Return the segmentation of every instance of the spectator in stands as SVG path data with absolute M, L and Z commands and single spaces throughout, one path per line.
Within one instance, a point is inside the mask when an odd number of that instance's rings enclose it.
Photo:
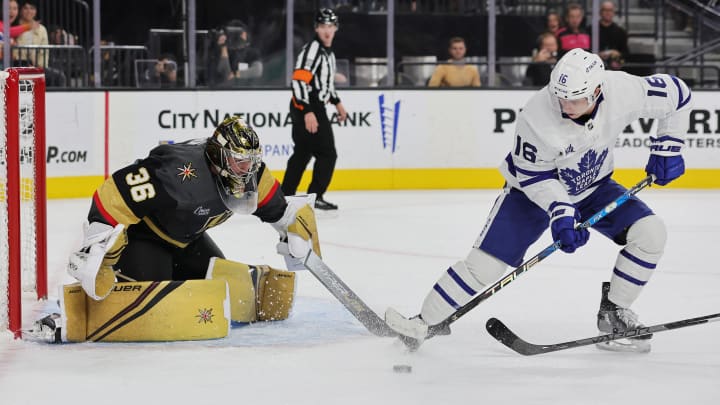
M 625 57 L 629 54 L 628 43 L 628 36 L 626 31 L 613 21 L 615 15 L 616 7 L 613 1 L 607 0 L 601 3 L 600 9 L 599 32 L 599 55 L 603 60 L 608 69 L 619 70 L 624 62 Z
M 225 86 L 248 85 L 262 76 L 263 66 L 259 51 L 251 46 L 248 29 L 244 23 L 238 20 L 232 20 L 222 28 L 215 31 L 215 35 L 211 37 L 212 44 L 210 52 L 208 72 L 208 81 L 210 86 Z
M 526 73 L 526 78 L 523 84 L 533 86 L 544 86 L 548 84 L 550 78 L 550 74 L 554 66 L 558 59 L 558 40 L 552 32 L 544 32 L 538 39 L 538 47 L 534 52 L 532 58 L 532 62 L 528 67 Z
M 169 54 L 163 54 L 158 59 L 156 63 L 150 68 L 145 71 L 144 83 L 144 87 L 167 88 L 173 88 L 177 86 L 177 63 L 173 55 Z
M 22 24 L 16 23 L 19 13 L 19 8 L 17 0 L 9 0 L 8 9 L 8 14 L 9 20 L 12 26 L 10 28 L 11 45 L 15 45 L 15 38 L 16 38 L 23 33 L 36 27 L 38 23 L 34 22 L 30 24 Z M 3 39 L 4 25 L 3 21 L 0 21 L 0 45 L 5 41 Z M 0 60 L 1 62 L 4 54 L 0 51 Z
M 16 49 L 13 53 L 14 60 L 13 65 L 20 66 L 33 66 L 47 68 L 48 60 L 47 50 L 26 48 L 24 49 Z M 36 45 L 45 46 L 49 44 L 48 34 L 44 25 L 37 23 L 33 29 L 24 32 L 16 38 L 16 45 L 24 46 L 29 45 Z M 34 0 L 26 0 L 21 7 L 19 22 L 22 25 L 32 26 L 36 21 L 37 11 L 37 7 Z
M 558 35 L 560 31 L 564 29 L 561 24 L 561 19 L 559 13 L 552 11 L 547 14 L 546 19 L 546 31 L 551 33 L 555 35 Z
M 100 43 L 101 47 L 101 86 L 119 86 L 121 83 L 121 74 L 119 65 L 117 59 L 116 54 L 113 49 L 108 47 L 114 47 L 115 43 L 112 37 L 108 39 L 101 39 Z M 91 75 L 91 83 L 95 78 Z
M 55 25 L 50 25 L 48 33 L 49 39 L 49 43 L 53 45 L 73 45 L 76 43 L 76 39 L 74 35 L 70 34 L 64 30 L 61 26 Z
M 428 87 L 479 87 L 481 84 L 477 66 L 470 64 L 466 64 L 465 60 L 466 50 L 465 40 L 460 37 L 452 37 L 449 42 L 449 46 L 448 50 L 450 57 L 447 64 L 442 64 L 437 66 L 428 83 Z
M 19 14 L 19 6 L 17 0 L 9 0 L 9 20 L 11 24 L 10 30 L 11 44 L 15 45 L 14 44 L 14 39 L 18 37 L 21 34 L 29 30 L 36 28 L 38 22 L 35 21 L 30 23 L 22 23 L 16 22 Z M 0 42 L 2 42 L 2 37 L 4 29 L 4 23 L 0 17 Z
M 32 27 L 30 30 L 24 32 L 17 37 L 16 43 L 19 47 L 14 50 L 13 55 L 13 66 L 31 66 L 43 68 L 45 70 L 46 82 L 49 87 L 64 87 L 66 83 L 66 75 L 61 71 L 49 66 L 49 50 L 45 47 L 49 45 L 48 33 L 45 27 L 36 20 L 37 10 L 36 0 L 26 0 L 21 7 L 19 21 L 20 25 Z M 21 48 L 24 46 L 39 46 L 42 48 L 30 48 L 32 47 Z
M 559 57 L 574 48 L 581 48 L 590 52 L 591 46 L 591 39 L 590 35 L 585 29 L 583 25 L 584 11 L 582 7 L 576 3 L 570 3 L 567 7 L 565 18 L 566 25 L 566 29 L 560 32 L 558 35 L 560 46 Z

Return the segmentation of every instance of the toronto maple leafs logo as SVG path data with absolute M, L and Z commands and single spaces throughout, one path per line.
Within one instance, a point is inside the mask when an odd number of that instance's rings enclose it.
M 598 155 L 597 151 L 591 149 L 583 155 L 578 164 L 578 171 L 571 168 L 560 169 L 559 173 L 560 177 L 565 183 L 568 189 L 569 194 L 574 195 L 578 195 L 594 182 L 597 177 L 604 162 L 608 154 L 607 148 Z

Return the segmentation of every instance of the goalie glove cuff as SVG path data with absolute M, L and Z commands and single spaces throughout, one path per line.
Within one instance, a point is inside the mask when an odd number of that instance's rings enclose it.
M 80 282 L 87 295 L 96 300 L 102 300 L 110 293 L 116 281 L 112 266 L 119 258 L 120 254 L 127 242 L 127 238 L 122 223 L 114 227 L 96 221 L 91 224 L 85 226 L 85 237 L 81 249 L 71 254 L 67 268 L 68 273 Z
M 278 254 L 282 255 L 285 261 L 286 265 L 288 271 L 299 271 L 306 270 L 304 265 L 304 261 L 305 257 L 310 251 L 310 247 L 305 252 L 305 256 L 299 257 L 296 257 L 290 254 L 290 248 L 288 242 L 280 241 L 276 246 L 276 250 Z
M 313 209 L 315 198 L 314 194 L 300 196 L 290 196 L 286 197 L 287 203 L 287 207 L 283 216 L 279 221 L 270 224 L 280 233 L 281 242 L 287 242 L 289 250 L 289 254 L 298 258 L 304 258 L 308 253 L 310 249 L 314 250 L 320 257 L 320 248 L 314 211 Z

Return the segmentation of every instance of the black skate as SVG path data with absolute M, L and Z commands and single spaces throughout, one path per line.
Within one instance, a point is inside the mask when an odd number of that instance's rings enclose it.
M 326 201 L 322 198 L 317 198 L 315 202 L 315 209 L 323 210 L 327 211 L 331 210 L 335 210 L 339 209 L 337 205 Z
M 54 313 L 36 321 L 33 325 L 33 328 L 24 332 L 24 337 L 29 338 L 32 340 L 36 340 L 51 343 L 61 343 L 61 329 L 55 321 L 60 319 L 60 314 Z
M 631 309 L 619 307 L 608 299 L 608 294 L 610 287 L 610 282 L 604 282 L 602 286 L 602 297 L 599 311 L 597 315 L 597 327 L 602 334 L 606 334 L 622 332 L 626 330 L 635 329 L 645 327 L 638 320 L 637 316 Z M 649 340 L 652 338 L 652 334 L 631 338 L 599 343 L 595 344 L 599 349 L 614 351 L 646 353 L 650 351 L 651 347 Z

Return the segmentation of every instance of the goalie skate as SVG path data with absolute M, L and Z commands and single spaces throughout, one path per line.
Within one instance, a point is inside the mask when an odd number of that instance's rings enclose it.
M 24 331 L 23 334 L 24 338 L 31 340 L 40 341 L 50 343 L 61 343 L 61 329 L 56 325 L 60 318 L 60 314 L 54 313 L 34 322 L 32 329 Z
M 601 305 L 597 317 L 597 324 L 599 331 L 605 334 L 616 333 L 644 327 L 638 320 L 637 315 L 631 310 L 627 308 L 622 308 L 611 302 L 607 297 L 610 287 L 610 283 L 606 282 L 603 284 Z M 652 334 L 633 338 L 621 339 L 595 344 L 599 349 L 620 352 L 648 353 L 651 349 L 650 341 Z

